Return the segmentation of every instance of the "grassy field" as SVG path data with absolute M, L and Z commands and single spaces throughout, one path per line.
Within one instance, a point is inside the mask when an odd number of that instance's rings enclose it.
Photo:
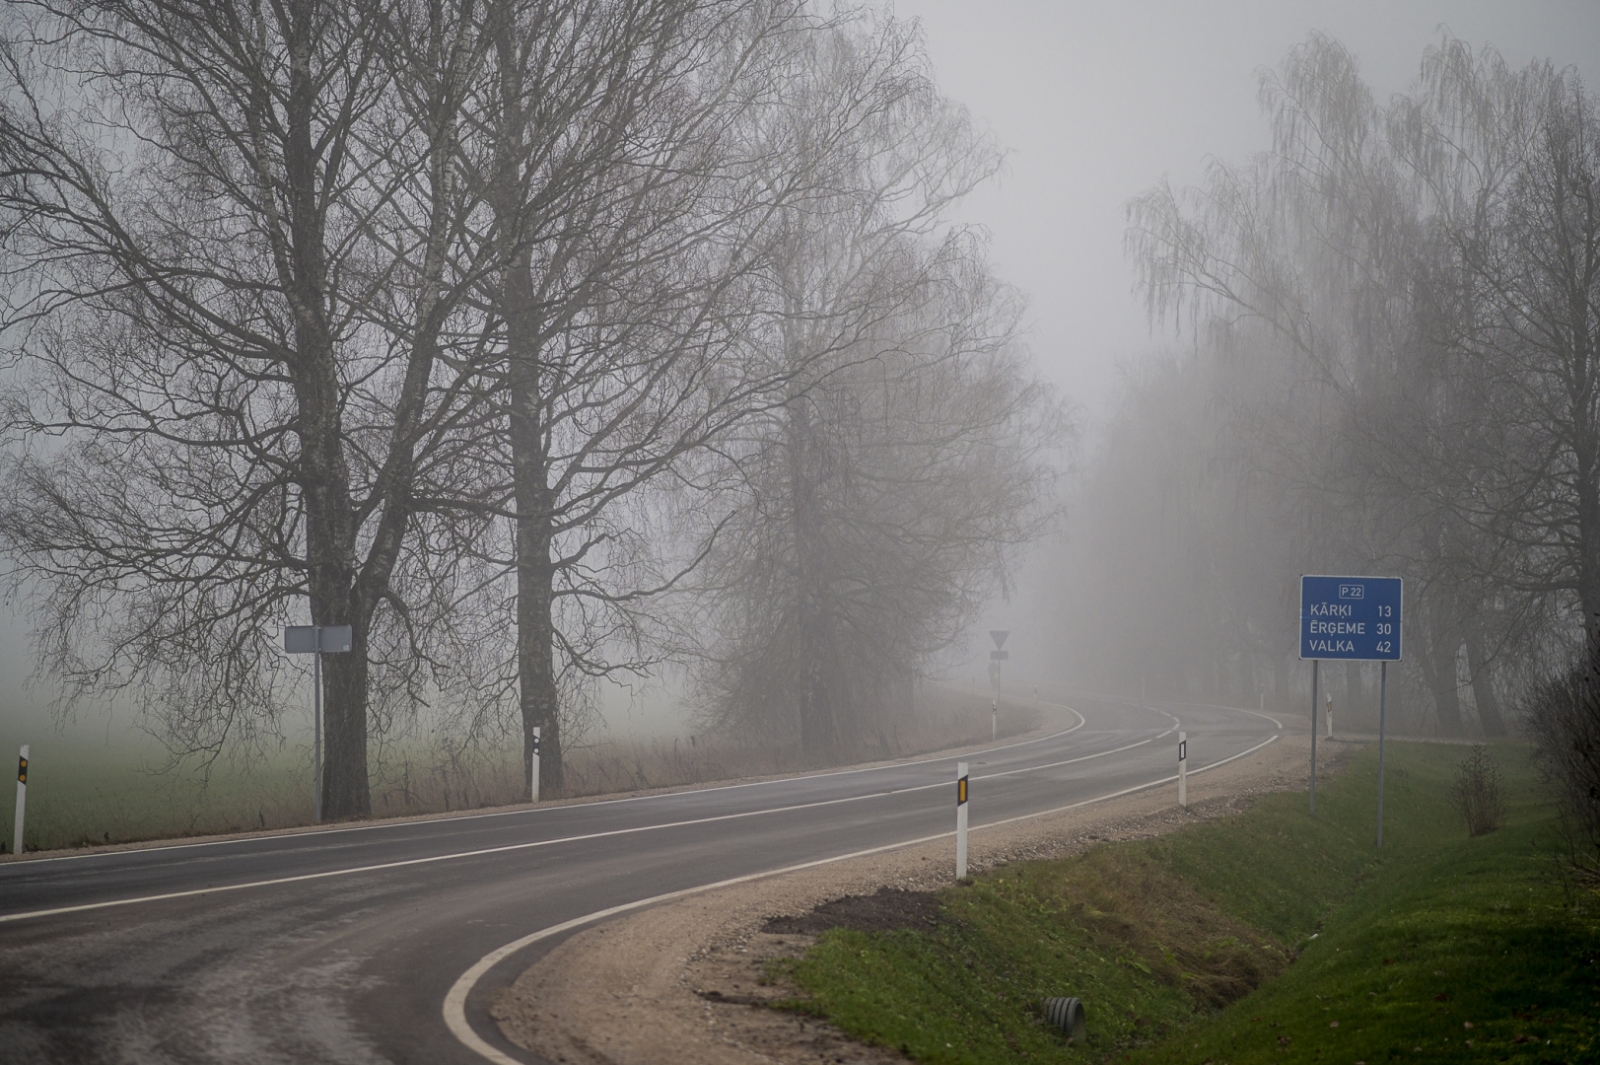
M 199 766 L 171 770 L 160 746 L 129 735 L 98 743 L 86 737 L 49 734 L 31 737 L 25 843 L 32 850 L 298 824 L 310 820 L 312 803 L 309 767 L 290 755 L 247 768 L 220 762 L 209 775 Z M 11 801 L 3 802 L 4 839 L 9 848 L 12 832 Z
M 192 763 L 175 766 L 158 742 L 127 727 L 62 731 L 40 725 L 29 728 L 0 721 L 0 745 L 9 766 L 21 741 L 32 746 L 24 846 L 36 850 L 308 825 L 314 820 L 310 743 L 287 741 L 281 751 L 246 764 L 222 757 L 208 767 Z M 476 809 L 520 802 L 524 783 L 519 740 L 468 747 L 437 738 L 372 745 L 371 783 L 373 815 L 385 817 Z M 567 751 L 567 797 L 582 797 L 796 771 L 800 766 L 797 754 L 690 738 L 613 736 L 602 733 Z M 931 684 L 919 694 L 917 719 L 862 753 L 863 758 L 895 757 L 989 739 L 990 719 L 987 696 Z M 1039 717 L 1028 702 L 1014 702 L 1002 714 L 1001 736 L 1014 735 L 1034 727 Z M 10 795 L 0 802 L 0 840 L 8 849 L 13 835 Z
M 1374 847 L 1375 756 L 1369 750 L 1319 791 L 1319 818 L 1308 818 L 1303 794 L 1268 796 L 1244 816 L 1196 826 L 1158 840 L 1104 845 L 1067 861 L 1010 865 L 940 894 L 940 927 L 875 933 L 831 930 L 789 974 L 811 997 L 797 1006 L 826 1016 L 848 1031 L 930 1063 L 1069 1062 L 1206 1063 L 1453 1061 L 1583 1062 L 1600 1059 L 1600 900 L 1567 893 L 1550 859 L 1556 826 L 1537 799 L 1523 748 L 1497 748 L 1512 800 L 1508 823 L 1496 833 L 1470 839 L 1448 796 L 1462 747 L 1396 743 L 1390 747 L 1385 848 Z M 1074 995 L 1085 1001 L 1091 1034 L 1083 1046 L 1070 1045 L 1039 1018 L 1038 1000 L 1049 995 Z

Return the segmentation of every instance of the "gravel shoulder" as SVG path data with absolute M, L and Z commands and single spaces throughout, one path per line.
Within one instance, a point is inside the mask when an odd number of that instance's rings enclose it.
M 562 1065 L 724 1065 L 906 1062 L 901 1054 L 857 1043 L 822 1021 L 796 1013 L 751 1007 L 795 996 L 796 991 L 764 977 L 768 959 L 799 956 L 814 941 L 804 917 L 836 899 L 873 895 L 884 888 L 927 892 L 953 883 L 953 842 L 944 839 L 697 894 L 588 929 L 564 941 L 503 991 L 490 1010 L 509 1040 Z M 1261 793 L 1306 788 L 1311 737 L 1291 733 L 1247 757 L 1189 778 L 1189 809 L 1178 809 L 1174 787 L 1165 787 L 988 829 L 973 829 L 968 863 L 975 872 L 1011 861 L 1057 858 L 1077 853 L 1100 841 L 1154 837 L 1192 822 L 1241 812 Z M 1318 744 L 1318 772 L 1333 771 L 1358 744 L 1325 739 Z

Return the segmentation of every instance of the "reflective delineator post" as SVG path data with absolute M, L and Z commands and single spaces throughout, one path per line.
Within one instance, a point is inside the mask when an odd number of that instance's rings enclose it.
M 15 811 L 13 853 L 18 854 L 23 853 L 24 839 L 25 800 L 29 751 L 29 745 L 24 744 L 20 748 L 17 779 L 17 791 Z
M 1180 807 L 1186 808 L 1187 804 L 1186 795 L 1186 732 L 1180 730 L 1178 749 L 1178 798 Z
M 956 863 L 956 880 L 964 880 L 967 876 L 968 793 L 969 780 L 967 763 L 959 762 L 957 768 L 958 779 L 957 798 Z
M 538 725 L 532 728 L 532 742 L 529 757 L 529 773 L 531 801 L 535 803 L 539 802 L 540 786 L 541 737 L 541 729 Z
M 992 703 L 991 730 L 991 741 L 993 742 L 997 737 L 997 712 L 998 702 L 997 697 Z
M 1325 705 L 1326 717 L 1327 737 L 1332 739 L 1334 730 L 1333 721 L 1333 697 L 1330 691 L 1326 696 L 1326 701 Z

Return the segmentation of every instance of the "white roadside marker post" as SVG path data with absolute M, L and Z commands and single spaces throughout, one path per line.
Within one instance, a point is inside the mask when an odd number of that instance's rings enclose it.
M 1180 807 L 1187 808 L 1186 791 L 1186 732 L 1179 731 L 1178 758 L 1179 769 L 1178 776 L 1178 795 Z
M 1326 697 L 1326 713 L 1327 737 L 1332 738 L 1334 734 L 1333 711 L 1334 713 L 1334 700 L 1330 691 Z
M 24 824 L 26 785 L 29 753 L 29 745 L 24 744 L 20 748 L 17 779 L 17 793 L 15 811 L 13 853 L 22 855 L 24 844 Z
M 532 741 L 529 759 L 529 773 L 531 802 L 535 803 L 539 802 L 540 786 L 541 737 L 541 727 L 535 726 L 532 731 Z
M 997 705 L 998 703 L 997 698 L 992 702 L 991 715 L 991 742 L 995 741 L 997 737 Z
M 956 878 L 959 882 L 967 877 L 968 793 L 969 780 L 967 763 L 959 762 L 957 768 L 958 782 L 957 797 L 956 868 Z

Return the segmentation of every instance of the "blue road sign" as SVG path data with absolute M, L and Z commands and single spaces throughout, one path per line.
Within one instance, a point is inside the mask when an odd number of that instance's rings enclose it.
M 1401 659 L 1402 579 L 1390 577 L 1301 576 L 1301 618 L 1300 659 L 1373 661 L 1397 661 Z

